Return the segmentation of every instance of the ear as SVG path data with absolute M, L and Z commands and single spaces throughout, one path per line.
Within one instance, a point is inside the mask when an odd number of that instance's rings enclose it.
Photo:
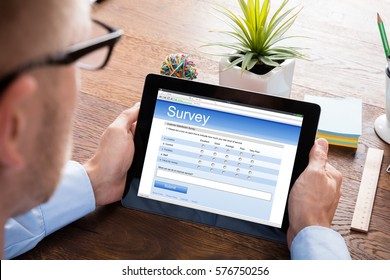
M 1 94 L 0 103 L 0 166 L 7 168 L 16 169 L 22 168 L 25 163 L 25 160 L 21 150 L 19 139 L 21 136 L 21 132 L 25 126 L 25 124 L 27 117 L 23 111 L 21 104 L 27 100 L 30 96 L 36 92 L 37 84 L 35 78 L 30 75 L 21 75 L 14 80 Z

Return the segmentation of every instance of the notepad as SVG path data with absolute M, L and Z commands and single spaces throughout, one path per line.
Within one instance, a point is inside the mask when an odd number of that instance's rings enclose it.
M 321 114 L 317 134 L 317 138 L 321 137 L 328 140 L 329 144 L 355 148 L 358 146 L 358 140 L 362 132 L 362 100 L 354 98 L 332 98 L 309 95 L 305 95 L 304 101 L 315 103 L 321 106 Z

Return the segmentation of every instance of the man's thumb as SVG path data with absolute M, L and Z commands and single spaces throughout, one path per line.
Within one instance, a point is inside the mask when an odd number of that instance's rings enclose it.
M 317 139 L 311 151 L 309 160 L 309 164 L 318 166 L 320 168 L 325 168 L 327 162 L 328 144 L 327 140 L 323 139 L 324 138 L 320 138 L 318 139 Z

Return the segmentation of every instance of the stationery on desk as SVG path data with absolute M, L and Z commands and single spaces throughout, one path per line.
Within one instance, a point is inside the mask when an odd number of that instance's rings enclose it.
M 377 21 L 381 37 L 382 42 L 384 49 L 386 60 L 387 58 L 389 62 L 390 53 L 390 49 L 387 37 L 384 26 L 383 22 L 378 12 L 377 14 Z
M 387 61 L 386 68 L 384 72 L 386 81 L 385 94 L 386 106 L 386 110 L 385 114 L 378 116 L 374 124 L 375 131 L 380 138 L 387 143 L 390 144 L 390 101 L 389 103 L 390 97 L 390 57 L 390 49 L 385 30 L 383 21 L 378 12 L 377 15 L 377 22 L 385 55 Z
M 358 144 L 358 140 L 362 132 L 362 100 L 353 98 L 332 98 L 309 95 L 305 95 L 304 100 L 308 102 L 315 103 L 321 106 L 321 114 L 317 133 L 317 137 L 321 137 L 328 140 L 329 144 L 354 148 L 357 148 Z
M 369 229 L 370 221 L 377 188 L 384 151 L 380 149 L 372 148 L 368 148 L 366 160 L 359 189 L 358 196 L 356 201 L 355 208 L 351 223 L 351 229 L 367 233 Z
M 370 222 L 378 181 L 379 178 L 384 151 L 380 149 L 368 148 L 367 155 L 357 199 L 353 216 L 351 223 L 351 229 L 367 233 L 369 228 Z M 387 67 L 389 67 L 390 50 L 383 22 L 378 12 L 377 15 L 377 22 L 386 58 L 388 63 Z M 389 172 L 389 166 L 386 171 Z M 384 135 L 380 133 L 379 136 Z M 377 123 L 375 128 L 377 129 Z
M 386 33 L 384 26 L 383 21 L 378 12 L 377 15 L 377 22 L 379 29 L 380 34 L 384 50 L 387 61 L 387 66 L 389 70 L 390 68 L 390 49 Z

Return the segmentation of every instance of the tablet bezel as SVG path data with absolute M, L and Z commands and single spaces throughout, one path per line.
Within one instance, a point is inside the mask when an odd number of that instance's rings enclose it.
M 160 210 L 169 203 L 148 199 L 146 206 L 138 207 L 139 203 L 147 199 L 137 196 L 139 180 L 141 176 L 152 122 L 159 89 L 174 91 L 192 95 L 215 99 L 225 102 L 244 104 L 256 107 L 302 115 L 304 116 L 296 154 L 292 176 L 289 188 L 289 193 L 294 182 L 307 166 L 309 153 L 314 143 L 316 133 L 320 114 L 320 106 L 312 103 L 267 95 L 214 85 L 186 80 L 155 74 L 149 74 L 146 78 L 142 97 L 135 135 L 134 134 L 135 152 L 132 166 L 128 171 L 125 190 L 122 200 L 122 205 L 126 207 L 133 208 L 171 217 L 193 221 L 215 226 L 206 219 L 195 219 L 179 213 L 186 213 L 187 207 L 169 204 L 169 214 L 166 210 Z M 251 222 L 240 220 L 238 228 L 231 226 L 220 226 L 228 229 L 261 237 L 268 237 L 258 231 L 272 228 L 271 232 L 280 231 L 284 234 L 288 228 L 288 204 L 286 201 L 286 205 L 281 229 L 266 225 L 262 225 Z M 237 219 L 224 216 L 222 224 L 230 224 L 234 225 Z M 191 211 L 199 212 L 199 216 L 209 215 L 208 214 L 218 217 L 222 215 L 207 213 L 201 210 L 191 209 Z M 280 241 L 280 237 L 275 239 Z

